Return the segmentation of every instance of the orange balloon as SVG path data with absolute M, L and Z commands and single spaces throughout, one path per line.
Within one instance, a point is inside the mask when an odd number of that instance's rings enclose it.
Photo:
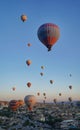
M 27 16 L 25 15 L 21 15 L 21 19 L 23 22 L 27 20 Z
M 32 62 L 31 60 L 27 60 L 26 63 L 29 67 Z

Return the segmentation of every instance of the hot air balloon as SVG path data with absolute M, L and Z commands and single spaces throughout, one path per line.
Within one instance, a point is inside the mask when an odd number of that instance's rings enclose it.
M 36 103 L 36 97 L 33 95 L 27 95 L 26 97 L 25 95 L 24 101 L 27 106 L 29 111 L 32 111 L 33 107 Z
M 72 74 L 68 75 L 71 77 L 72 77 Z
M 29 81 L 27 84 L 28 87 L 31 87 L 31 83 Z
M 41 69 L 44 69 L 44 66 L 41 66 Z
M 70 97 L 67 99 L 71 102 L 72 101 L 72 97 Z
M 31 45 L 31 43 L 26 44 L 28 45 L 29 48 Z
M 56 103 L 57 101 L 56 98 L 53 100 L 56 105 Z
M 21 19 L 23 22 L 27 20 L 27 16 L 25 15 L 21 15 Z
M 27 60 L 26 63 L 29 67 L 32 62 L 31 60 Z
M 59 97 L 60 96 L 63 94 L 59 93 Z
M 38 91 L 37 95 L 40 96 L 40 93 Z
M 43 93 L 43 96 L 46 96 L 46 93 Z
M 16 100 L 11 100 L 9 103 L 9 107 L 12 111 L 16 111 L 18 109 L 19 105 L 18 101 Z
M 14 91 L 17 89 L 14 87 L 11 89 Z
M 50 83 L 53 84 L 53 80 L 50 80 Z
M 48 51 L 50 51 L 52 47 L 57 41 L 59 39 L 60 35 L 59 27 L 55 24 L 51 23 L 46 23 L 42 25 L 41 25 L 38 30 L 37 34 L 39 39 L 48 49 Z
M 43 76 L 43 73 L 41 71 L 40 75 Z
M 69 89 L 72 89 L 72 86 L 70 84 Z

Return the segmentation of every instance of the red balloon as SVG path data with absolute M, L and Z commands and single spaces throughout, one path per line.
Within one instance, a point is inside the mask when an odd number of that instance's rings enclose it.
M 19 106 L 19 104 L 17 100 L 11 100 L 9 103 L 9 107 L 12 111 L 16 111 Z
M 28 87 L 31 87 L 31 83 L 29 81 L 27 84 Z

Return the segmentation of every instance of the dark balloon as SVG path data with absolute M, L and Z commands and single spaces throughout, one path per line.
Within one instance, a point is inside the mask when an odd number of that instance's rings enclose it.
M 71 102 L 72 101 L 72 97 L 70 97 L 67 99 Z
M 27 84 L 28 87 L 31 87 L 31 83 L 29 81 Z
M 46 96 L 46 93 L 43 93 L 43 96 Z
M 17 89 L 14 87 L 11 89 L 14 91 Z
M 60 96 L 63 94 L 59 93 L 59 97 Z
M 72 89 L 72 86 L 70 84 L 69 89 Z
M 50 80 L 50 83 L 53 84 L 53 80 Z
M 40 93 L 38 91 L 37 95 L 40 96 Z
M 43 76 L 43 73 L 41 71 L 40 75 Z

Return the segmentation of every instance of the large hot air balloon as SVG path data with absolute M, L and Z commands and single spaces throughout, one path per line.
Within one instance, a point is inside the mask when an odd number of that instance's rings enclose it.
M 27 84 L 28 87 L 31 87 L 31 83 L 29 81 Z
M 16 111 L 19 106 L 19 104 L 17 100 L 11 100 L 9 103 L 9 107 L 12 111 Z
M 32 62 L 31 60 L 27 60 L 26 63 L 29 67 Z
M 33 107 L 36 103 L 36 97 L 33 95 L 27 95 L 26 97 L 25 95 L 24 101 L 27 106 L 29 111 L 30 111 L 34 108 Z
M 25 15 L 21 15 L 21 19 L 23 22 L 27 20 L 27 16 Z
M 69 85 L 69 89 L 72 89 L 72 87 L 73 86 Z
M 38 30 L 37 34 L 39 39 L 48 49 L 48 51 L 50 51 L 52 47 L 57 41 L 59 39 L 60 35 L 59 27 L 55 24 L 51 23 L 46 23 L 42 25 L 41 25 Z

